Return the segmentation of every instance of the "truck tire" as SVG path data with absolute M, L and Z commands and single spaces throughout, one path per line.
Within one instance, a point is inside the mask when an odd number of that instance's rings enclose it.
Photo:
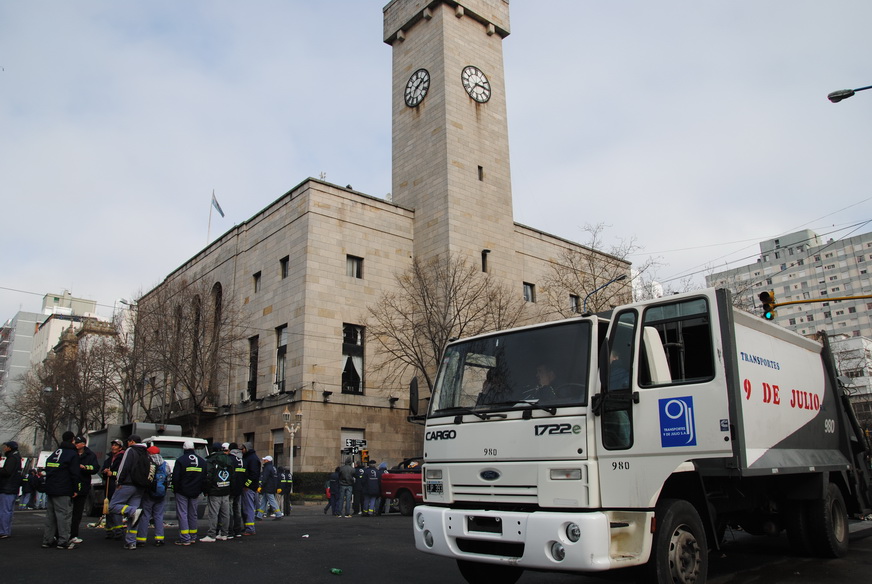
M 465 560 L 457 560 L 458 567 L 463 577 L 468 584 L 514 584 L 519 580 L 523 573 L 523 569 L 515 566 L 479 563 Z
M 803 557 L 807 557 L 812 556 L 814 550 L 810 536 L 809 513 L 808 504 L 803 501 L 797 501 L 792 503 L 787 507 L 786 514 L 784 521 L 790 546 L 796 555 Z
M 656 526 L 650 558 L 647 567 L 649 576 L 648 581 L 660 584 L 704 584 L 707 578 L 708 556 L 708 547 L 705 529 L 696 508 L 687 501 L 672 499 L 664 499 L 658 503 L 655 513 Z
M 398 505 L 400 513 L 404 516 L 411 516 L 413 512 L 415 506 L 415 502 L 414 498 L 411 493 L 407 491 L 404 491 L 399 494 L 398 501 Z
M 824 499 L 812 501 L 808 506 L 808 518 L 811 542 L 813 548 L 820 557 L 837 558 L 845 556 L 848 550 L 849 536 L 849 530 L 846 506 L 840 489 L 834 483 L 829 483 Z

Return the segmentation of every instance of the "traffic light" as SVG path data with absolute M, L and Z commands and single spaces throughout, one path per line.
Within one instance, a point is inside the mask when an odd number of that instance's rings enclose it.
M 365 464 L 369 462 L 369 453 L 367 449 L 363 449 L 360 451 L 361 455 L 361 462 Z
M 773 290 L 761 292 L 759 298 L 762 304 L 763 312 L 763 317 L 767 320 L 772 320 L 777 316 L 777 312 L 775 311 L 776 305 L 775 294 Z

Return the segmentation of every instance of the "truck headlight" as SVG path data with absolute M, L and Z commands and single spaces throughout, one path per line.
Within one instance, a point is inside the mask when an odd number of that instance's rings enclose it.
M 425 530 L 423 533 L 423 539 L 425 544 L 427 548 L 432 548 L 434 543 L 434 539 L 432 534 L 429 530 Z
M 417 515 L 416 513 L 415 521 L 418 528 L 423 530 L 423 529 L 425 525 L 425 521 L 424 517 L 422 513 L 418 513 Z
M 425 478 L 428 480 L 442 480 L 442 469 L 434 469 L 426 468 Z
M 560 542 L 552 542 L 550 550 L 552 555 L 553 559 L 559 562 L 565 560 L 565 548 Z

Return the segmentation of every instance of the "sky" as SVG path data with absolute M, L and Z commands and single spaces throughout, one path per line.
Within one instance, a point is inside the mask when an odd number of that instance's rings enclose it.
M 98 314 L 109 317 L 121 298 L 134 300 L 235 224 L 241 224 L 310 176 L 380 198 L 391 190 L 391 48 L 382 42 L 382 9 L 388 0 L 185 0 L 0 0 L 0 323 L 22 311 L 39 312 L 43 294 L 64 292 L 98 302 Z M 867 0 L 511 0 L 511 35 L 503 40 L 515 221 L 561 237 L 586 244 L 586 225 L 603 224 L 604 248 L 634 242 L 633 262 L 657 259 L 657 278 L 667 286 L 704 285 L 704 274 L 754 262 L 760 241 L 806 228 L 833 239 L 869 232 L 872 215 L 872 89 L 835 105 L 825 98 L 833 90 L 872 85 L 872 3 Z M 209 212 L 213 190 L 226 216 Z

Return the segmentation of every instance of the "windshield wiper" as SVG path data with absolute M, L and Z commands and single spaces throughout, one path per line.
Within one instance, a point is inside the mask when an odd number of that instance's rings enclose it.
M 470 414 L 474 415 L 480 419 L 485 420 L 487 419 L 487 414 L 476 411 L 468 407 L 452 407 L 448 408 L 444 408 L 436 411 L 433 415 L 443 415 L 447 416 L 451 415 L 455 415 L 454 423 L 458 424 L 462 423 L 463 415 Z
M 522 400 L 518 403 L 523 403 L 529 406 L 524 412 L 522 416 L 523 419 L 527 420 L 532 418 L 532 412 L 535 408 L 549 413 L 553 416 L 557 414 L 557 408 L 552 406 L 553 407 L 544 406 L 539 404 L 538 400 Z

